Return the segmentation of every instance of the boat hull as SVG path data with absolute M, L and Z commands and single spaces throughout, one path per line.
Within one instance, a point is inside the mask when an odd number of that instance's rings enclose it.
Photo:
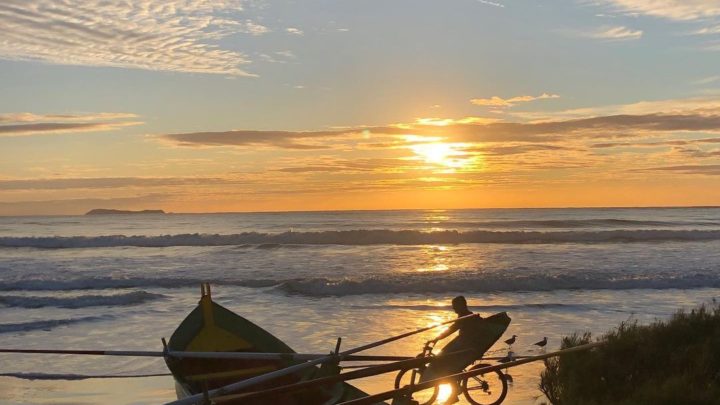
M 295 353 L 291 348 L 279 339 L 255 324 L 212 301 L 209 292 L 209 287 L 204 288 L 200 303 L 181 323 L 167 343 L 169 351 L 272 353 Z M 218 388 L 249 378 L 298 364 L 297 360 L 289 358 L 265 359 L 230 359 L 184 358 L 166 357 L 166 364 L 176 380 L 176 390 L 179 399 Z M 256 391 L 337 374 L 341 371 L 336 364 L 325 364 L 318 367 L 313 367 L 257 385 L 213 402 L 232 405 L 241 403 L 247 405 L 257 404 L 292 405 L 296 404 L 315 405 L 332 404 L 367 396 L 367 394 L 347 383 L 339 382 L 331 386 L 303 390 L 303 391 L 250 400 L 242 400 L 242 392 Z

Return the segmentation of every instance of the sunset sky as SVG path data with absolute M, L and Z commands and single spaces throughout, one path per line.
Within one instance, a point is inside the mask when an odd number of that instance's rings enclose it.
M 3 0 L 0 11 L 0 215 L 79 214 L 93 208 L 156 209 L 178 212 L 433 208 L 720 205 L 720 0 L 282 0 L 138 0 L 122 2 L 95 0 Z

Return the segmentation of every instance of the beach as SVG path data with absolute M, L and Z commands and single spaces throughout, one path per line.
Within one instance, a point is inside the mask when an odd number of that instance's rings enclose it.
M 213 284 L 213 300 L 268 330 L 299 352 L 328 353 L 340 336 L 346 349 L 453 318 L 450 300 L 457 295 L 466 295 L 471 310 L 486 315 L 506 311 L 513 320 L 504 337 L 487 355 L 504 355 L 507 350 L 502 340 L 518 334 L 513 350 L 519 355 L 536 354 L 535 342 L 548 337 L 548 350 L 559 348 L 561 337 L 580 330 L 600 334 L 626 320 L 645 323 L 720 297 L 720 210 L 712 208 L 657 209 L 561 209 L 354 211 L 285 213 L 131 215 L 28 217 L 0 217 L 0 332 L 5 348 L 162 350 L 160 338 L 169 336 L 198 300 L 201 280 Z M 125 375 L 167 373 L 162 359 L 80 356 L 0 355 L 0 402 L 10 404 L 70 403 L 149 404 L 174 400 L 174 389 L 171 377 L 29 381 L 27 376 L 60 378 L 64 375 Z M 541 363 L 512 369 L 513 381 L 505 404 L 539 404 L 538 378 Z M 377 354 L 414 356 L 437 332 L 429 332 L 373 350 Z M 393 374 L 358 382 L 357 386 L 371 393 L 392 389 Z

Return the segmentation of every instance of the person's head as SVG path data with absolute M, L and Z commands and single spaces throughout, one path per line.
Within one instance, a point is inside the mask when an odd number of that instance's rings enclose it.
M 467 302 L 464 296 L 456 296 L 452 301 L 452 305 L 453 309 L 458 315 L 465 314 L 469 313 L 470 312 L 467 306 Z

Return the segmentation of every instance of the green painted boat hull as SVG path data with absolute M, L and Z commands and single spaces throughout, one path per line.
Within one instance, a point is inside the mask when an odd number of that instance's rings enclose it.
M 173 351 L 216 351 L 282 353 L 295 353 L 289 346 L 273 335 L 255 324 L 212 301 L 209 294 L 202 297 L 199 305 L 184 319 L 168 341 L 168 350 Z M 166 358 L 167 365 L 175 379 L 179 399 L 223 386 L 272 371 L 281 369 L 298 363 L 297 361 L 285 359 L 266 360 L 251 359 L 226 359 Z M 347 383 L 339 382 L 332 386 L 312 389 L 253 400 L 246 400 L 230 397 L 220 403 L 225 404 L 255 404 L 292 405 L 296 404 L 319 405 L 333 404 L 367 396 L 367 394 Z M 247 391 L 258 391 L 279 386 L 337 374 L 340 370 L 337 365 L 325 364 L 319 367 L 312 367 L 306 370 L 251 387 Z

